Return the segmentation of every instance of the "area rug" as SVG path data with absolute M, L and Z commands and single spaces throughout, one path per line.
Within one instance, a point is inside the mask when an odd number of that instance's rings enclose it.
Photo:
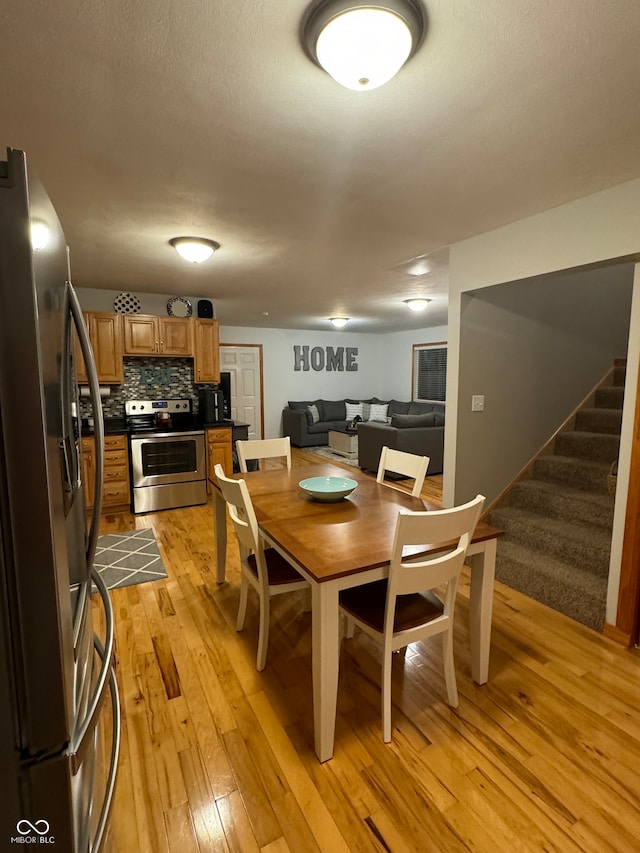
M 167 573 L 158 549 L 158 545 L 152 528 L 145 528 L 121 533 L 107 534 L 99 537 L 94 564 L 108 589 L 113 589 L 160 579 L 167 577 Z
M 352 467 L 359 467 L 358 456 L 350 458 L 337 453 L 327 446 L 319 446 L 306 448 L 308 450 L 324 457 L 333 462 L 340 462 Z

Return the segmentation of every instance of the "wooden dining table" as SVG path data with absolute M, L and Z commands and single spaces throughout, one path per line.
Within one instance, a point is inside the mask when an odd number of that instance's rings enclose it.
M 310 465 L 257 471 L 235 476 L 246 480 L 261 533 L 267 543 L 283 555 L 310 582 L 312 598 L 312 661 L 315 752 L 322 763 L 333 757 L 340 647 L 339 594 L 342 590 L 387 577 L 398 510 L 405 509 L 422 511 L 442 508 L 440 504 L 415 498 L 407 493 L 376 481 L 373 477 L 355 469 L 351 472 L 330 464 Z M 470 635 L 472 676 L 479 685 L 488 681 L 490 639 L 497 539 L 503 532 L 482 522 L 477 527 L 467 554 L 471 569 L 470 592 Z M 319 502 L 307 496 L 298 485 L 302 479 L 318 476 L 350 477 L 359 484 L 348 497 L 337 502 Z M 217 581 L 222 584 L 225 579 L 227 536 L 226 505 L 214 478 L 212 479 L 216 541 Z M 431 550 L 427 545 L 419 553 Z

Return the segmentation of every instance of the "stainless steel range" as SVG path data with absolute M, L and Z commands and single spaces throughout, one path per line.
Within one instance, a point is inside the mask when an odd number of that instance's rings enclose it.
M 206 503 L 206 464 L 204 431 L 193 414 L 191 400 L 135 400 L 125 403 L 125 411 L 129 433 L 133 491 L 133 512 L 140 513 Z

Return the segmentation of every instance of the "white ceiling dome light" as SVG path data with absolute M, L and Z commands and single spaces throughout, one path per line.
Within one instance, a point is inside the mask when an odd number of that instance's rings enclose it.
M 324 0 L 309 15 L 304 28 L 305 45 L 312 59 L 344 87 L 357 91 L 367 91 L 377 88 L 390 80 L 418 48 L 425 30 L 425 17 L 417 0 L 372 0 L 366 3 L 355 0 Z
M 337 328 L 341 328 L 345 326 L 349 318 L 341 317 L 332 317 L 334 318 L 329 318 L 331 323 Z
M 203 238 L 191 237 L 180 237 L 173 238 L 169 241 L 181 257 L 191 263 L 202 263 L 211 257 L 215 251 L 220 248 L 220 244 L 214 241 Z
M 425 298 L 417 297 L 404 300 L 404 304 L 411 310 L 415 312 L 419 312 L 424 310 L 428 305 L 432 301 Z

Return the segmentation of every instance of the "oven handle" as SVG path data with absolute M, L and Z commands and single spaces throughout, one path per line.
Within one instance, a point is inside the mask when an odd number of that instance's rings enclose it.
M 165 440 L 181 439 L 187 437 L 204 437 L 204 430 L 200 430 L 196 431 L 192 430 L 190 431 L 179 432 L 161 433 L 154 432 L 152 433 L 133 433 L 130 435 L 131 441 L 154 441 L 159 438 Z

